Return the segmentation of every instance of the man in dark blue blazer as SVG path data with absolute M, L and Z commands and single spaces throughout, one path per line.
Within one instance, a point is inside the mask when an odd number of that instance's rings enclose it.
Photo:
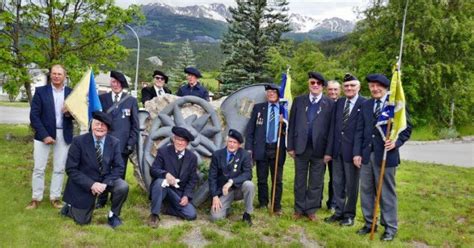
M 353 147 L 357 121 L 360 111 L 361 105 L 367 100 L 359 95 L 360 87 L 360 81 L 355 77 L 350 74 L 346 74 L 343 80 L 343 89 L 345 97 L 339 98 L 336 103 L 331 126 L 329 145 L 333 147 L 331 156 L 333 161 L 332 170 L 334 195 L 333 196 L 336 204 L 335 209 L 335 213 L 324 220 L 329 223 L 338 221 L 342 226 L 353 226 L 356 213 L 356 207 L 359 188 L 359 174 L 360 168 L 353 163 Z
M 294 218 L 298 219 L 305 215 L 312 221 L 316 221 L 315 211 L 321 207 L 321 192 L 323 188 L 324 180 L 325 164 L 330 160 L 331 148 L 328 144 L 331 120 L 333 113 L 334 101 L 322 94 L 326 82 L 323 76 L 316 72 L 310 72 L 308 82 L 309 94 L 296 97 L 292 104 L 290 113 L 287 148 L 289 153 L 295 160 L 295 169 L 294 192 L 295 197 Z
M 141 92 L 142 102 L 143 106 L 145 106 L 145 102 L 151 100 L 156 97 L 159 96 L 163 96 L 166 94 L 171 94 L 171 90 L 165 86 L 168 82 L 168 77 L 165 73 L 161 72 L 163 71 L 155 70 L 153 74 L 153 85 L 148 87 L 144 87 Z
M 184 85 L 179 88 L 176 94 L 178 96 L 184 96 L 191 95 L 199 97 L 207 101 L 209 101 L 209 93 L 207 89 L 202 85 L 201 86 L 200 82 L 197 80 L 202 77 L 202 76 L 199 70 L 193 67 L 188 67 L 184 69 L 184 73 L 186 74 L 187 84 Z
M 111 210 L 108 214 L 108 224 L 114 228 L 122 224 L 121 218 L 119 218 L 123 204 L 127 197 L 129 188 L 127 183 L 121 178 L 124 168 L 120 148 L 120 143 L 118 139 L 108 134 L 108 130 L 110 130 L 112 122 L 111 118 L 105 113 L 97 111 L 93 113 L 93 119 L 91 123 L 91 132 L 75 137 L 69 150 L 66 166 L 66 170 L 68 177 L 63 199 L 66 204 L 61 210 L 61 214 L 71 218 L 78 224 L 83 225 L 91 222 L 93 212 L 95 208 L 95 199 L 99 195 L 111 192 Z
M 36 209 L 42 200 L 44 191 L 45 170 L 48 160 L 50 150 L 53 148 L 53 171 L 51 179 L 50 192 L 50 199 L 51 203 L 54 208 L 61 208 L 62 204 L 60 200 L 64 176 L 65 165 L 68 151 L 73 135 L 73 128 L 72 117 L 67 111 L 64 106 L 64 101 L 71 92 L 71 88 L 65 86 L 66 75 L 66 71 L 62 65 L 52 65 L 50 73 L 50 83 L 45 86 L 37 87 L 31 104 L 30 117 L 31 126 L 34 131 L 34 168 L 32 178 L 32 201 L 28 204 L 27 209 Z
M 123 88 L 128 88 L 128 84 L 126 78 L 121 72 L 111 71 L 111 87 L 112 91 L 108 93 L 99 96 L 103 111 L 111 115 L 113 121 L 112 130 L 109 134 L 119 139 L 122 158 L 125 168 L 121 176 L 124 180 L 125 178 L 129 156 L 135 148 L 138 141 L 139 130 L 138 115 L 138 104 L 136 99 L 130 95 L 123 92 Z M 101 208 L 105 206 L 107 199 L 107 194 L 102 194 L 97 203 L 97 208 Z
M 244 140 L 242 135 L 236 130 L 230 129 L 228 134 L 226 147 L 215 152 L 212 157 L 209 172 L 209 188 L 212 199 L 211 214 L 211 220 L 215 221 L 226 217 L 233 201 L 243 199 L 245 208 L 242 220 L 250 226 L 252 225 L 251 215 L 253 212 L 253 200 L 255 193 L 255 187 L 252 181 L 252 161 L 250 153 L 240 147 Z
M 285 142 L 286 124 L 283 122 L 280 138 L 278 137 L 280 120 L 279 87 L 273 84 L 265 84 L 267 102 L 261 103 L 254 105 L 248 125 L 247 123 L 245 149 L 251 153 L 253 158 L 256 162 L 257 172 L 259 208 L 265 207 L 269 204 L 268 183 L 268 174 L 271 173 L 272 185 L 275 179 L 275 164 L 277 145 L 277 141 L 280 141 L 275 193 L 275 204 L 272 212 L 277 215 L 281 215 L 282 177 L 283 171 L 283 167 L 286 157 L 286 147 Z M 274 188 L 272 188 L 272 197 Z
M 156 157 L 150 170 L 150 174 L 153 180 L 150 186 L 151 212 L 149 219 L 149 225 L 155 229 L 159 223 L 159 216 L 163 202 L 170 203 L 166 213 L 175 216 L 180 217 L 186 220 L 195 220 L 197 216 L 196 209 L 191 203 L 193 196 L 193 190 L 198 181 L 197 166 L 197 156 L 190 150 L 186 148 L 188 144 L 194 140 L 194 136 L 186 129 L 182 127 L 172 127 L 173 135 L 173 145 L 164 146 L 158 149 Z
M 360 179 L 360 184 L 361 206 L 364 217 L 365 223 L 364 227 L 359 230 L 357 234 L 364 235 L 370 233 L 373 217 L 374 204 L 376 197 L 376 193 L 384 151 L 387 150 L 386 165 L 383 182 L 380 206 L 381 208 L 381 224 L 385 227 L 385 231 L 381 238 L 384 242 L 393 240 L 398 230 L 397 211 L 397 201 L 395 181 L 396 168 L 400 162 L 399 149 L 410 137 L 411 133 L 411 124 L 407 122 L 407 128 L 400 133 L 397 140 L 384 139 L 384 138 L 376 127 L 377 118 L 381 113 L 388 97 L 388 92 L 390 85 L 390 81 L 382 74 L 371 74 L 366 77 L 368 83 L 372 98 L 363 103 L 361 108 L 361 112 L 358 119 L 354 141 L 353 153 L 354 153 L 353 161 L 356 166 L 361 166 Z

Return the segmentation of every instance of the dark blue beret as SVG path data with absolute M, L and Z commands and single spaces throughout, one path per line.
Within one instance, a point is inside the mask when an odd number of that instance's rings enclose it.
M 189 142 L 195 141 L 194 140 L 194 136 L 185 128 L 176 126 L 172 128 L 172 133 L 177 136 L 187 140 Z
M 320 81 L 323 82 L 323 86 L 327 86 L 327 83 L 323 76 L 320 73 L 316 72 L 309 72 L 308 75 L 309 78 L 312 78 Z
M 390 86 L 390 82 L 386 76 L 382 74 L 370 74 L 368 75 L 367 75 L 366 79 L 369 83 L 372 82 L 377 82 L 386 87 L 387 88 L 391 87 Z
M 123 89 L 124 88 L 128 88 L 129 86 L 127 81 L 124 75 L 124 74 L 121 73 L 116 71 L 111 71 L 110 73 L 110 77 L 114 78 L 120 82 Z
M 351 81 L 355 80 L 359 80 L 357 78 L 349 73 L 346 73 L 343 79 L 343 82 Z
M 157 75 L 161 75 L 160 76 L 164 77 L 166 85 L 168 82 L 169 77 L 161 71 L 157 70 L 155 70 L 153 74 L 153 78 L 154 77 Z
M 199 70 L 193 67 L 188 67 L 184 69 L 184 72 L 188 74 L 191 74 L 197 77 L 197 78 L 201 78 L 202 76 Z
M 241 133 L 234 129 L 230 129 L 228 135 L 230 137 L 237 140 L 239 143 L 243 143 L 244 139 Z
M 276 90 L 279 97 L 280 97 L 280 88 L 276 85 L 272 83 L 268 83 L 270 84 L 265 84 L 265 91 L 270 90 Z
M 92 118 L 97 120 L 103 123 L 107 126 L 109 130 L 112 130 L 112 119 L 109 114 L 100 111 L 96 111 L 92 113 Z

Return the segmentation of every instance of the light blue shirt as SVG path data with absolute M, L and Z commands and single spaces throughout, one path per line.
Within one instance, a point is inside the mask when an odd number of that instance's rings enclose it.
M 388 93 L 386 93 L 383 97 L 379 99 L 381 102 L 381 106 L 380 104 L 381 111 L 383 111 L 386 99 L 388 95 Z M 377 99 L 374 99 L 374 103 L 373 112 L 375 113 L 376 108 L 377 104 Z
M 102 153 L 103 155 L 104 148 L 104 144 L 106 137 L 105 135 L 100 141 L 101 141 L 100 144 Z M 94 134 L 91 136 L 93 136 L 94 144 L 94 150 L 96 145 L 97 140 L 98 140 Z
M 348 100 L 350 102 L 349 109 L 349 115 L 352 111 L 353 107 L 354 107 L 357 100 L 359 96 L 358 94 L 356 95 L 351 99 L 346 98 L 348 99 L 346 99 L 346 104 Z
M 54 101 L 55 114 L 56 124 L 56 128 L 60 129 L 63 128 L 63 114 L 62 110 L 64 103 L 64 96 L 65 90 L 64 92 L 65 87 L 63 86 L 62 88 L 58 89 L 53 86 L 52 85 L 52 90 Z
M 231 154 L 233 154 L 234 155 L 234 159 L 235 157 L 236 152 L 233 152 L 233 153 L 228 150 L 226 150 L 227 152 L 227 154 L 226 159 L 227 157 L 226 161 L 228 164 Z
M 270 143 L 274 143 L 277 142 L 277 138 L 279 125 L 279 118 L 280 114 L 279 103 L 274 103 L 275 107 L 274 108 L 275 116 L 275 120 L 274 124 L 275 126 L 274 131 L 275 129 L 274 140 Z M 267 130 L 267 136 L 265 137 L 268 137 L 268 133 L 270 125 L 270 120 L 272 105 L 273 103 L 268 102 L 268 106 L 267 113 L 268 118 L 266 130 Z

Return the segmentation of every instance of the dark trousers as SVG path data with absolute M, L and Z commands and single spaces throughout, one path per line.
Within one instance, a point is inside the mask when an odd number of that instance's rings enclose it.
M 370 227 L 372 223 L 376 196 L 376 189 L 378 185 L 380 174 L 381 164 L 375 164 L 374 153 L 371 153 L 369 164 L 362 164 L 360 175 L 360 193 L 362 213 L 363 213 L 366 227 Z M 396 173 L 396 167 L 386 167 L 384 177 L 380 202 L 381 225 L 385 227 L 385 232 L 394 234 L 398 231 L 397 210 L 397 201 L 395 177 Z
M 111 194 L 111 204 L 112 202 L 111 210 L 115 215 L 120 216 L 121 210 L 123 205 L 127 198 L 129 190 L 129 186 L 124 180 L 119 178 L 114 181 L 114 186 L 107 186 L 106 190 L 103 194 L 110 192 Z M 61 210 L 61 214 L 68 217 L 72 218 L 76 223 L 81 225 L 88 224 L 91 222 L 94 209 L 95 209 L 95 205 L 90 206 L 90 208 L 84 209 L 78 209 L 68 203 L 67 202 Z
M 360 169 L 355 166 L 352 162 L 345 162 L 341 153 L 338 157 L 334 158 L 333 169 L 333 182 L 335 206 L 336 210 L 335 215 L 346 218 L 354 218 L 356 214 L 356 208 L 359 189 L 359 179 Z
M 190 198 L 189 202 L 186 206 L 182 206 L 178 203 L 181 201 L 181 197 L 171 188 L 172 186 L 164 188 L 161 185 L 165 179 L 156 179 L 152 184 L 150 188 L 151 190 L 151 213 L 156 215 L 160 215 L 162 205 L 165 200 L 169 204 L 169 208 L 167 208 L 166 214 L 176 216 L 182 218 L 186 220 L 195 220 L 197 216 L 196 208 L 191 204 Z
M 312 147 L 308 145 L 304 153 L 296 156 L 295 161 L 295 177 L 294 184 L 295 206 L 295 212 L 302 214 L 314 214 L 317 209 L 321 207 L 321 197 L 324 181 L 324 174 L 326 167 L 323 158 L 318 158 L 314 156 Z
M 332 160 L 327 163 L 327 165 L 329 173 L 328 192 L 328 200 L 326 201 L 326 205 L 328 209 L 335 207 L 336 203 L 335 202 L 334 196 L 333 179 L 333 162 Z M 324 190 L 324 185 L 323 183 L 323 188 L 321 192 L 321 201 L 323 200 Z M 322 205 L 321 202 L 320 205 Z
M 266 206 L 270 203 L 271 205 L 271 199 L 269 199 L 268 188 L 268 177 L 269 171 L 271 174 L 272 196 L 273 198 L 273 185 L 275 174 L 276 147 L 268 146 L 266 148 L 266 160 L 257 160 L 256 163 L 257 168 L 258 194 L 259 206 Z M 277 172 L 276 180 L 275 197 L 275 203 L 273 211 L 281 210 L 281 203 L 283 183 L 282 182 L 283 167 L 285 160 L 286 156 L 285 152 L 280 152 L 279 157 Z
M 125 178 L 127 167 L 129 156 L 128 154 L 124 153 L 122 153 L 122 158 L 124 162 L 124 171 L 122 176 L 121 177 L 124 181 L 125 179 Z M 97 200 L 97 203 L 101 205 L 105 205 L 108 199 L 109 194 L 108 193 L 104 193 L 100 195 Z

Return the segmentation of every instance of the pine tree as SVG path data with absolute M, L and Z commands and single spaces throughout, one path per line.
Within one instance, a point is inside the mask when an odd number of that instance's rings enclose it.
M 184 68 L 192 66 L 193 67 L 197 66 L 195 61 L 196 61 L 194 53 L 192 49 L 191 44 L 188 39 L 183 43 L 183 44 L 182 48 L 177 58 L 176 59 L 175 65 L 171 71 L 171 75 L 170 76 L 171 78 L 170 87 L 172 90 L 176 90 L 185 80 L 186 82 L 186 77 L 184 73 Z
M 224 53 L 227 57 L 223 65 L 220 78 L 222 82 L 221 94 L 227 94 L 242 86 L 269 81 L 270 77 L 266 69 L 266 65 L 268 61 L 267 53 L 270 47 L 278 45 L 281 40 L 281 35 L 285 32 L 289 31 L 289 20 L 287 14 L 288 9 L 286 0 L 275 0 L 271 1 L 259 0 L 236 0 L 237 6 L 229 9 L 232 15 L 227 32 L 223 37 L 222 48 Z

